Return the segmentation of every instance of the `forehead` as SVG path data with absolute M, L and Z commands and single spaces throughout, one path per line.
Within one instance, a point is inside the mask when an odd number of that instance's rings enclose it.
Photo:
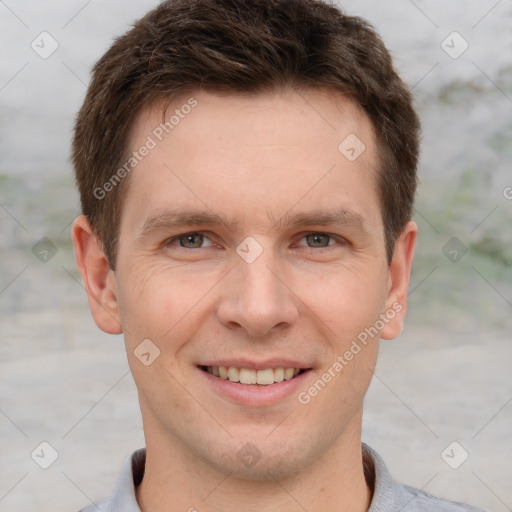
M 346 209 L 363 216 L 375 216 L 380 209 L 376 182 L 376 148 L 372 125 L 363 111 L 347 96 L 327 90 L 288 90 L 256 95 L 221 95 L 199 92 L 184 95 L 166 104 L 156 104 L 140 112 L 133 124 L 129 139 L 129 154 L 146 146 L 151 147 L 130 174 L 130 184 L 124 206 L 134 224 L 161 210 L 171 207 L 190 209 L 191 205 L 254 222 L 279 218 L 291 209 L 304 212 L 311 208 Z M 373 222 L 380 223 L 379 216 Z

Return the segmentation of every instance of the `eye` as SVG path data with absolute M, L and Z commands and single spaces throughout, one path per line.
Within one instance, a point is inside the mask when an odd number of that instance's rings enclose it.
M 308 248 L 324 248 L 332 246 L 336 244 L 335 238 L 331 235 L 325 233 L 318 232 L 314 233 L 310 233 L 303 236 L 301 240 L 305 240 Z M 304 246 L 303 244 L 299 243 L 298 246 Z
M 210 243 L 205 246 L 209 246 L 213 245 L 207 237 L 200 233 L 193 232 L 180 235 L 173 238 L 166 242 L 166 245 L 177 245 L 182 248 L 191 249 L 195 249 L 205 247 L 203 244 L 206 240 Z
M 313 233 L 305 236 L 305 238 L 310 247 L 326 247 L 330 245 L 329 243 L 332 237 L 326 234 L 320 233 Z

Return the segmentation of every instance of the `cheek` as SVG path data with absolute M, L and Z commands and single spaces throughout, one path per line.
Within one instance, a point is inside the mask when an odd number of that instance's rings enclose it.
M 348 266 L 340 267 L 335 269 L 331 268 L 321 276 L 310 277 L 306 278 L 297 276 L 296 286 L 302 290 L 299 296 L 305 298 L 304 302 L 331 330 L 331 335 L 340 340 L 338 344 L 342 345 L 356 336 L 365 328 L 374 324 L 377 317 L 383 310 L 385 303 L 387 291 L 387 273 L 377 264 L 366 269 L 360 266 L 357 268 Z
M 144 266 L 136 263 L 119 274 L 118 298 L 121 316 L 127 342 L 136 343 L 139 338 L 152 337 L 156 340 L 162 339 L 169 330 L 173 328 L 197 300 L 195 290 L 181 278 L 179 271 L 172 272 L 169 268 L 164 266 L 145 262 Z
M 329 327 L 330 357 L 319 376 L 321 380 L 324 373 L 324 380 L 329 379 L 323 398 L 319 402 L 338 405 L 332 409 L 332 419 L 336 422 L 345 419 L 347 408 L 354 411 L 362 406 L 362 401 L 372 378 L 378 354 L 379 342 L 379 332 L 375 329 L 376 322 L 384 308 L 387 292 L 387 267 L 377 264 L 366 267 L 345 268 L 325 279 L 321 287 L 315 287 L 315 292 L 308 296 L 308 304 Z
M 308 387 L 301 390 L 298 399 L 305 411 L 310 414 L 312 419 L 322 418 L 326 436 L 329 437 L 328 431 L 335 437 L 348 426 L 352 419 L 358 416 L 363 406 L 363 401 L 373 376 L 378 353 L 378 342 L 376 339 L 365 345 L 360 344 L 359 348 L 350 350 L 351 344 L 346 344 L 335 351 L 334 355 L 324 368 L 318 372 L 310 382 Z M 351 353 L 350 360 L 347 356 L 347 350 Z
M 213 296 L 215 284 L 222 278 L 221 274 L 210 269 L 197 269 L 196 264 L 179 263 L 174 265 L 145 257 L 133 259 L 130 264 L 119 268 L 118 299 L 126 346 L 130 354 L 145 339 L 151 339 L 161 351 L 160 363 L 164 362 L 169 369 L 179 363 L 177 355 L 197 333 L 213 306 L 211 302 Z

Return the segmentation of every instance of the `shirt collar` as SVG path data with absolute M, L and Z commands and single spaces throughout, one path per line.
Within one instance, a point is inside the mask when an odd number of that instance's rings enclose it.
M 400 510 L 407 501 L 404 495 L 403 487 L 395 482 L 391 476 L 387 467 L 381 457 L 374 450 L 364 443 L 362 443 L 363 461 L 367 483 L 373 488 L 373 497 L 368 512 L 382 512 L 394 510 Z
M 136 486 L 140 484 L 144 475 L 146 451 L 143 448 L 136 451 L 129 457 L 125 461 L 121 470 L 121 474 L 111 499 L 110 512 L 141 512 L 136 497 Z

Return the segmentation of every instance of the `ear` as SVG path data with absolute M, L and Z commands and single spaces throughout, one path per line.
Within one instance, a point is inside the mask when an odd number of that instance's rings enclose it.
M 393 255 L 389 269 L 389 286 L 385 309 L 385 315 L 388 320 L 381 332 L 380 337 L 384 339 L 392 339 L 398 336 L 402 330 L 404 321 L 406 315 L 408 302 L 408 293 L 411 269 L 414 255 L 418 229 L 415 222 L 409 220 L 395 245 Z
M 90 309 L 94 319 L 99 328 L 110 334 L 121 334 L 122 330 L 118 306 L 115 276 L 102 249 L 97 237 L 93 231 L 86 217 L 82 215 L 75 220 L 72 230 L 72 236 L 77 265 L 82 277 L 88 297 Z

